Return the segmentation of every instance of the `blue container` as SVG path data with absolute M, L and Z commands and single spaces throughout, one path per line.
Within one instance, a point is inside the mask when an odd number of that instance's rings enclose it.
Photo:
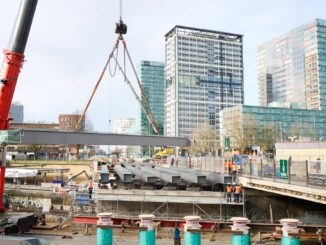
M 90 200 L 88 192 L 87 194 L 85 193 L 76 193 L 76 204 L 79 205 L 88 205 L 90 204 Z
M 113 235 L 112 228 L 98 228 L 97 231 L 97 238 L 96 245 L 110 245 L 114 244 L 112 242 L 113 239 L 112 238 Z
M 300 238 L 296 237 L 282 237 L 281 244 L 282 245 L 300 245 Z
M 249 245 L 250 243 L 250 236 L 249 234 L 243 235 L 232 234 L 232 245 Z
M 145 230 L 147 231 L 140 230 L 139 233 L 139 245 L 155 245 L 155 230 Z
M 201 234 L 198 232 L 186 232 L 185 230 L 184 237 L 184 245 L 201 245 Z

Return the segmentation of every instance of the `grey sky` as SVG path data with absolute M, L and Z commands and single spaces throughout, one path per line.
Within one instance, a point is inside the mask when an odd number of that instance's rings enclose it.
M 115 40 L 114 24 L 118 19 L 118 0 L 39 0 L 28 44 L 25 52 L 26 62 L 19 79 L 13 100 L 22 102 L 25 106 L 25 119 L 29 121 L 38 121 L 57 122 L 59 113 L 72 113 L 77 109 L 82 110 L 96 81 Z M 186 0 L 124 0 L 124 19 L 128 25 L 128 32 L 126 39 L 133 59 L 136 64 L 142 59 L 164 61 L 164 34 L 176 24 L 236 33 L 244 34 L 245 98 L 245 104 L 257 104 L 256 46 L 269 39 L 282 34 L 299 25 L 311 21 L 316 18 L 326 19 L 326 0 Z M 113 79 L 107 73 L 89 109 L 89 116 L 96 130 L 101 131 L 107 131 L 109 126 L 109 118 L 113 120 L 120 117 L 136 117 L 139 110 L 137 103 L 126 84 L 122 81 L 121 76 Z M 0 48 L 6 48 L 20 0 L 0 0 L 1 17 L 0 32 Z

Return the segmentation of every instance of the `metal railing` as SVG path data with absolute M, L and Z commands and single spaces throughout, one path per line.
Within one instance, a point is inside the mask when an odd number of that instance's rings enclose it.
M 276 182 L 286 183 L 294 185 L 305 186 L 310 186 L 324 188 L 326 189 L 326 169 L 322 169 L 326 167 L 326 161 L 293 161 L 291 158 L 287 159 L 270 159 L 262 158 L 256 157 L 258 158 L 253 158 L 248 161 L 240 166 L 239 173 L 240 176 L 248 177 L 252 178 L 268 180 Z

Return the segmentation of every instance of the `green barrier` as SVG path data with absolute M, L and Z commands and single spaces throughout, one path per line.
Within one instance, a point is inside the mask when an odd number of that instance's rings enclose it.
M 143 231 L 145 230 L 140 230 L 139 233 L 139 245 L 155 245 L 155 230 L 149 230 Z
M 250 243 L 250 235 L 248 234 L 244 235 L 232 234 L 232 245 L 249 245 Z
M 97 240 L 96 245 L 112 245 L 112 237 L 113 235 L 112 228 L 98 228 L 97 231 Z
M 184 235 L 184 245 L 201 245 L 201 234 L 198 232 L 185 232 Z

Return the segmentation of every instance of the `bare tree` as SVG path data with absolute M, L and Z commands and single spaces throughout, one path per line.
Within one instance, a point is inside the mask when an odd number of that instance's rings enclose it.
M 207 123 L 204 123 L 200 124 L 195 128 L 192 131 L 191 140 L 192 138 L 192 146 L 188 148 L 189 152 L 195 155 L 198 154 L 211 152 L 216 150 L 216 131 L 212 126 Z
M 303 137 L 307 137 L 307 138 L 316 140 L 315 137 L 315 130 L 309 124 L 305 123 L 295 122 L 297 123 L 293 123 L 289 128 L 288 132 L 286 132 L 286 140 L 290 140 L 295 138 L 299 139 Z

